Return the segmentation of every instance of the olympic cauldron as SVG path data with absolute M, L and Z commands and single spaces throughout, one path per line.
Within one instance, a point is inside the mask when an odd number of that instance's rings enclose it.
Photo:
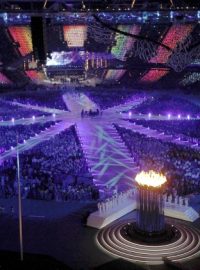
M 138 214 L 136 224 L 136 228 L 141 232 L 148 234 L 159 234 L 165 230 L 164 212 L 163 191 L 163 187 L 166 182 L 166 177 L 153 171 L 147 172 L 142 172 L 136 175 L 135 179 L 138 185 Z
M 130 238 L 134 239 L 138 238 L 140 241 L 149 242 L 161 242 L 170 240 L 173 237 L 174 233 L 170 226 L 165 223 L 164 212 L 164 208 L 163 191 L 167 180 L 165 176 L 155 172 L 151 171 L 146 172 L 142 171 L 136 175 L 135 179 L 138 187 L 137 207 L 138 209 L 136 222 L 133 223 L 126 227 L 125 230 Z

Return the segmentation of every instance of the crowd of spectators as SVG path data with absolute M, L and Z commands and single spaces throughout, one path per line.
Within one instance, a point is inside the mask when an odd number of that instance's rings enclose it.
M 22 192 L 23 198 L 50 200 L 96 200 L 99 196 L 98 189 L 93 185 L 92 176 L 89 172 L 85 158 L 84 158 L 80 143 L 74 126 L 56 135 L 51 139 L 41 143 L 31 149 L 20 154 L 20 169 Z M 3 162 L 0 168 L 0 177 L 1 181 L 0 186 L 0 196 L 8 198 L 17 195 L 18 190 L 17 187 L 17 173 L 16 158 L 11 158 Z
M 0 100 L 0 121 L 8 121 L 13 119 L 30 118 L 34 116 L 37 117 L 45 115 L 50 115 L 49 113 L 43 112 L 36 110 L 32 110 L 9 103 L 6 102 L 2 100 Z
M 168 183 L 167 194 L 172 193 L 174 197 L 176 195 L 182 196 L 190 194 L 196 192 L 200 193 L 200 153 L 197 151 L 187 147 L 178 145 L 158 139 L 147 137 L 147 136 L 116 125 L 115 126 L 117 130 L 124 141 L 139 168 L 145 171 L 154 170 L 163 174 L 167 176 Z
M 31 137 L 33 137 L 37 134 L 38 134 L 43 130 L 44 130 L 55 124 L 55 122 L 51 121 L 53 122 L 42 123 L 38 123 L 27 125 L 14 125 L 4 126 L 0 126 L 0 153 L 2 153 L 10 149 L 11 146 L 14 147 L 17 145 L 17 140 L 19 144 L 20 143 L 23 143 Z
M 195 117 L 199 115 L 200 115 L 200 107 L 197 105 L 185 99 L 176 97 L 176 98 L 166 95 L 161 95 L 163 96 L 154 97 L 150 99 L 148 99 L 140 105 L 138 106 L 134 109 L 134 113 L 150 114 L 149 113 L 156 115 L 166 115 L 170 114 L 175 116 L 179 115 L 187 117 L 187 115 L 190 115 L 190 117 Z
M 128 101 L 130 101 L 130 99 L 137 98 L 145 96 L 144 95 L 131 88 L 118 87 L 114 87 L 108 86 L 110 87 L 103 86 L 105 87 L 99 86 L 95 86 L 97 87 L 81 87 L 79 90 L 77 87 L 77 91 L 80 91 L 84 93 L 103 110 L 108 108 L 122 104 Z
M 31 105 L 45 107 L 54 108 L 62 110 L 68 110 L 62 96 L 64 92 L 59 90 L 57 92 L 54 87 L 53 89 L 46 86 L 38 86 L 37 90 L 33 91 L 25 91 L 15 94 L 17 93 L 9 93 L 4 97 L 8 100 Z
M 164 121 L 158 120 L 130 120 L 130 121 L 142 126 L 157 130 L 157 131 L 162 132 L 167 135 L 171 135 L 174 137 L 180 138 L 181 140 L 185 140 L 196 143 L 200 144 L 200 121 L 198 120 L 168 120 Z

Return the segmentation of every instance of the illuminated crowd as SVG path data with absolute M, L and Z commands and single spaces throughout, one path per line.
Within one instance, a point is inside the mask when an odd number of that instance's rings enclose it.
M 177 116 L 180 114 L 181 116 L 185 116 L 190 115 L 190 117 L 197 117 L 200 113 L 200 107 L 192 102 L 183 98 L 179 97 L 174 98 L 174 97 L 167 95 L 160 95 L 157 97 L 153 97 L 155 98 L 148 99 L 136 108 L 134 110 L 135 113 L 147 114 L 151 113 L 153 115 L 162 115 L 166 116 L 169 114 L 172 116 Z
M 62 96 L 63 96 L 63 92 L 58 90 L 56 91 L 55 87 L 53 88 L 47 87 L 40 85 L 38 85 L 36 90 L 35 88 L 34 91 L 30 91 L 33 89 L 28 89 L 29 91 L 25 92 L 27 91 L 20 92 L 17 96 L 15 93 L 11 93 L 6 95 L 5 98 L 10 101 L 14 101 L 25 104 L 36 105 L 43 107 L 54 108 L 62 110 L 68 110 Z M 44 98 L 45 95 L 45 100 Z
M 177 145 L 173 143 L 167 142 L 160 139 L 153 138 L 147 137 L 147 136 L 116 125 L 117 130 L 128 148 L 134 160 L 139 167 L 141 172 L 142 171 L 154 170 L 163 174 L 167 177 L 168 181 L 168 191 L 169 193 L 175 190 L 178 195 L 185 195 L 197 192 L 200 193 L 200 156 L 199 152 L 191 148 L 184 146 Z
M 51 139 L 41 143 L 31 149 L 20 154 L 20 169 L 22 192 L 24 198 L 51 200 L 91 200 L 98 199 L 99 196 L 98 191 L 93 184 L 92 177 L 88 169 L 80 144 L 79 140 L 76 134 L 74 126 L 55 136 Z M 16 158 L 9 158 L 1 165 L 0 170 L 1 185 L 0 186 L 0 196 L 5 198 L 12 197 L 17 195 L 17 165 Z
M 193 119 L 183 120 L 178 119 L 176 120 L 168 120 L 164 121 L 156 120 L 135 120 L 131 121 L 134 122 L 139 125 L 141 125 L 145 127 L 149 127 L 151 129 L 158 130 L 156 131 L 163 132 L 167 135 L 173 135 L 174 138 L 179 138 L 182 140 L 188 141 L 192 141 L 200 144 L 200 120 L 191 120 Z
M 30 110 L 20 106 L 14 105 L 12 103 L 4 101 L 5 100 L 0 100 L 0 121 L 12 121 L 12 119 L 16 119 L 29 118 L 43 116 L 50 115 L 49 113 L 43 112 L 36 110 Z
M 36 136 L 42 131 L 49 128 L 54 125 L 55 125 L 55 122 L 47 122 L 45 123 L 38 123 L 27 125 L 16 125 L 12 124 L 8 126 L 0 126 L 0 142 L 1 140 L 0 149 L 0 153 L 2 153 L 8 150 L 12 147 L 15 147 L 19 142 L 19 144 L 26 143 L 26 140 Z

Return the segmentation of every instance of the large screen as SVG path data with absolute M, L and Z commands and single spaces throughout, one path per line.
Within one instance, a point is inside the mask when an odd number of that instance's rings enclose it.
M 59 52 L 54 52 L 50 53 L 49 57 L 47 57 L 46 66 L 61 66 L 72 65 L 76 65 L 80 66 L 83 65 L 84 58 L 85 52 L 83 51 L 63 51 Z

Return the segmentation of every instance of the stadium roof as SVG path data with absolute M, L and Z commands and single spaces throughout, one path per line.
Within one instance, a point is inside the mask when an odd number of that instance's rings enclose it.
M 41 1 L 1 1 L 0 29 L 3 40 L 0 47 L 1 84 L 8 85 L 25 84 L 29 80 L 39 83 L 63 83 L 74 82 L 80 84 L 118 83 L 120 82 L 135 86 L 170 87 L 188 87 L 199 84 L 200 78 L 200 23 L 200 13 L 197 1 L 151 1 L 151 5 L 146 1 Z M 32 27 L 31 23 L 32 17 L 41 17 L 44 25 L 44 43 L 46 51 L 47 63 L 40 66 L 32 37 Z M 59 9 L 65 4 L 61 11 Z M 38 35 L 42 34 L 38 30 Z

